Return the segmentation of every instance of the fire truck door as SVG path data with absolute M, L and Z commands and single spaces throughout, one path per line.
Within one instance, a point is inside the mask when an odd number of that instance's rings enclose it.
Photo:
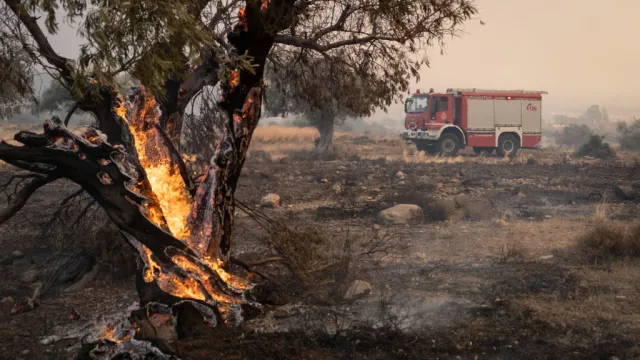
M 432 97 L 432 102 L 430 110 L 430 123 L 441 124 L 450 124 L 454 121 L 452 108 L 453 109 L 451 95 L 438 95 Z

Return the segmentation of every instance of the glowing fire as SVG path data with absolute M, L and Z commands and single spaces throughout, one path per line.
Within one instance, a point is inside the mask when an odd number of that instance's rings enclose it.
M 159 227 L 163 225 L 162 214 L 166 221 L 166 225 L 174 236 L 186 243 L 190 235 L 187 225 L 187 218 L 191 209 L 192 199 L 187 191 L 183 180 L 178 170 L 174 168 L 170 156 L 166 152 L 163 141 L 158 130 L 149 125 L 160 120 L 156 102 L 151 96 L 145 96 L 145 102 L 137 109 L 129 104 L 124 104 L 122 100 L 118 101 L 114 112 L 126 121 L 135 140 L 135 145 L 139 160 L 146 172 L 152 192 L 157 196 L 159 209 L 153 206 L 147 207 L 149 220 Z M 222 260 L 208 257 L 199 260 L 182 255 L 172 255 L 171 260 L 184 271 L 185 276 L 181 276 L 165 268 L 155 261 L 152 251 L 141 243 L 134 241 L 135 246 L 142 257 L 146 267 L 143 277 L 146 282 L 156 281 L 159 287 L 165 292 L 177 297 L 203 301 L 212 300 L 224 304 L 238 304 L 238 298 L 218 291 L 214 288 L 215 280 L 210 277 L 215 274 L 228 285 L 237 291 L 246 290 L 251 286 L 246 280 L 228 273 L 224 270 Z M 239 81 L 239 74 L 234 69 L 229 76 L 230 85 L 235 86 Z M 105 333 L 104 338 L 113 339 L 113 331 Z M 187 243 L 190 248 L 197 251 L 192 244 Z M 142 182 L 136 185 L 139 191 Z
M 149 148 L 150 144 L 155 144 L 159 139 L 149 137 L 156 132 L 143 131 L 140 124 L 129 123 L 129 127 L 135 140 L 135 144 L 139 159 L 146 172 L 153 192 L 157 197 L 169 229 L 174 236 L 179 239 L 185 239 L 190 235 L 185 223 L 191 207 L 190 196 L 185 188 L 184 183 L 179 172 L 172 164 L 170 157 L 162 151 L 156 145 Z M 148 95 L 143 108 L 137 115 L 142 118 L 152 116 L 150 121 L 157 122 L 158 118 L 157 105 L 154 99 Z M 161 214 L 158 210 L 151 208 L 148 216 L 153 223 L 159 226 L 161 225 Z M 115 108 L 115 112 L 124 119 L 127 120 L 125 105 L 120 101 L 120 105 Z
M 238 71 L 234 70 L 229 74 L 229 76 L 228 81 L 231 88 L 233 88 L 237 86 L 240 80 Z
M 270 0 L 262 0 L 261 8 L 261 12 L 262 10 L 263 12 L 267 10 L 268 9 L 269 1 Z
M 238 13 L 238 21 L 245 31 L 248 29 L 248 25 L 246 15 L 246 10 L 245 8 L 241 8 Z

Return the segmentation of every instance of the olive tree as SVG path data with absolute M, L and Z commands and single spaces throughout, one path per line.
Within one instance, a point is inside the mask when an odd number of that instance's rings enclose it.
M 176 337 L 160 338 L 166 331 L 143 331 L 160 325 L 150 323 L 149 314 L 172 314 L 163 325 L 173 329 L 189 329 L 185 322 L 202 322 L 203 315 L 213 323 L 233 323 L 236 314 L 252 304 L 249 281 L 229 272 L 235 204 L 234 196 L 253 133 L 260 119 L 266 63 L 291 64 L 298 56 L 306 65 L 332 63 L 345 70 L 350 68 L 365 85 L 381 88 L 369 103 L 370 107 L 388 105 L 403 92 L 426 58 L 418 54 L 456 29 L 477 12 L 471 0 L 384 0 L 226 0 L 211 2 L 207 0 L 170 1 L 166 0 L 2 0 L 0 38 L 12 39 L 21 46 L 20 54 L 30 60 L 30 72 L 45 71 L 73 94 L 75 108 L 93 114 L 96 123 L 81 135 L 68 131 L 67 122 L 54 117 L 43 124 L 43 133 L 19 132 L 14 137 L 22 146 L 0 141 L 0 159 L 31 173 L 20 175 L 22 186 L 8 206 L 0 210 L 0 222 L 16 213 L 38 188 L 64 177 L 80 185 L 104 210 L 139 256 L 141 268 L 136 282 L 141 308 L 132 319 L 137 338 L 149 339 L 166 351 L 172 351 L 171 343 Z M 223 132 L 217 138 L 216 148 L 203 175 L 190 173 L 181 153 L 185 112 L 194 99 L 206 88 L 216 87 L 216 105 L 224 116 Z M 80 22 L 79 36 L 84 40 L 78 60 L 64 58 L 52 47 L 47 36 L 58 30 L 57 9 L 61 9 L 68 20 Z M 122 95 L 118 90 L 117 75 L 127 72 L 143 84 Z M 37 20 L 42 15 L 45 27 Z

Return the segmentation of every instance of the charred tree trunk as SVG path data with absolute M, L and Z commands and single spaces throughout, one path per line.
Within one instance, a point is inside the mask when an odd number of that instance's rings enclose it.
M 239 22 L 227 36 L 233 48 L 232 56 L 248 55 L 252 60 L 252 67 L 230 69 L 233 77 L 223 82 L 223 96 L 219 104 L 228 116 L 227 124 L 202 182 L 195 191 L 186 226 L 188 231 L 184 237 L 174 234 L 163 212 L 163 208 L 148 175 L 149 169 L 168 160 L 174 176 L 179 173 L 187 190 L 192 190 L 178 150 L 185 104 L 197 93 L 197 89 L 217 78 L 217 62 L 207 62 L 181 81 L 167 80 L 165 97 L 156 101 L 142 88 L 126 101 L 111 88 L 96 84 L 92 85 L 101 92 L 100 100 L 83 101 L 79 107 L 96 115 L 101 131 L 91 128 L 81 136 L 74 134 L 57 118 L 47 121 L 42 134 L 19 132 L 14 138 L 24 146 L 17 146 L 0 141 L 0 159 L 19 167 L 42 175 L 32 186 L 46 183 L 58 177 L 65 177 L 77 183 L 99 203 L 140 257 L 141 270 L 137 282 L 142 307 L 131 319 L 138 324 L 127 331 L 152 326 L 149 339 L 170 352 L 172 346 L 162 341 L 174 339 L 179 330 L 189 328 L 191 320 L 206 318 L 213 322 L 233 322 L 234 310 L 251 303 L 243 296 L 252 284 L 227 272 L 225 268 L 229 255 L 235 208 L 234 195 L 252 136 L 260 117 L 264 66 L 276 33 L 289 25 L 293 15 L 294 0 L 273 0 L 269 1 L 247 1 Z M 165 330 L 170 333 L 168 338 L 154 339 L 152 335 Z M 157 106 L 162 110 L 162 116 L 157 116 Z M 140 134 L 144 134 L 144 142 L 139 142 Z
M 319 132 L 320 136 L 317 140 L 315 149 L 314 150 L 314 154 L 320 157 L 332 157 L 334 154 L 333 138 L 334 134 L 334 118 L 329 116 L 323 116 L 315 125 Z

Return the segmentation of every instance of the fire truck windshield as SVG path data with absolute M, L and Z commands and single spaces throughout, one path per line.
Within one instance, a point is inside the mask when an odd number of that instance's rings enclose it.
M 429 96 L 413 96 L 415 97 L 408 98 L 405 103 L 405 113 L 423 113 L 427 111 Z

